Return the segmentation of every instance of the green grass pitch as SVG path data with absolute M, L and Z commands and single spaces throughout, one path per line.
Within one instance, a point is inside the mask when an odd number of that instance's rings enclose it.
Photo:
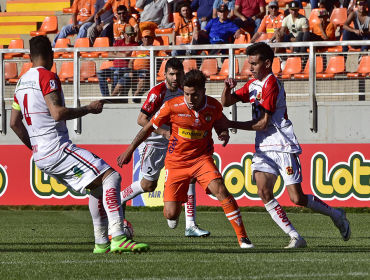
M 135 240 L 150 244 L 151 250 L 145 254 L 92 254 L 94 243 L 91 218 L 88 211 L 18 211 L 2 210 L 0 218 L 0 279 L 120 279 L 299 279 L 370 279 L 370 215 L 366 213 L 349 213 L 347 216 L 351 223 L 353 237 L 345 243 L 329 218 L 312 213 L 287 213 L 296 228 L 306 240 L 308 244 L 307 248 L 295 250 L 287 250 L 283 248 L 290 240 L 273 222 L 267 212 L 243 212 L 243 219 L 248 235 L 257 248 L 248 250 L 239 248 L 235 234 L 223 212 L 197 211 L 197 223 L 204 229 L 211 231 L 211 236 L 207 238 L 184 238 L 184 217 L 182 213 L 178 228 L 173 230 L 169 229 L 161 211 L 147 212 L 128 211 L 126 217 L 133 224 L 135 231 Z

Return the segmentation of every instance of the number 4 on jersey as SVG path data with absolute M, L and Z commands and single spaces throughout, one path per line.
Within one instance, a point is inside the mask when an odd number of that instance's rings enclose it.
M 27 94 L 25 94 L 24 97 L 23 101 L 24 111 L 24 117 L 26 121 L 27 125 L 32 125 L 31 117 L 30 116 L 28 112 L 28 101 Z

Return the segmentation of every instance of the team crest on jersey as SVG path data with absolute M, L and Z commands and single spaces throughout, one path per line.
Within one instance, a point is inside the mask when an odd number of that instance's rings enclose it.
M 50 89 L 53 90 L 57 89 L 57 87 L 58 89 L 57 84 L 55 80 L 50 80 L 49 84 L 50 82 Z
M 212 114 L 212 112 L 208 112 L 204 114 L 204 115 L 206 122 L 210 122 L 212 119 L 213 112 Z
M 292 166 L 288 166 L 287 168 L 286 166 L 287 175 L 293 175 L 294 174 L 293 167 Z
M 259 92 L 256 97 L 257 100 L 260 101 L 262 96 L 262 94 L 263 93 Z

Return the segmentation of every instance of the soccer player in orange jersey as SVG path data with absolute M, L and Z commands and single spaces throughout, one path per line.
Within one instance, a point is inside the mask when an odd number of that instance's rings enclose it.
M 247 237 L 238 205 L 234 198 L 225 187 L 223 179 L 213 160 L 212 155 L 214 151 L 212 135 L 212 127 L 216 130 L 219 139 L 225 147 L 229 139 L 228 131 L 220 129 L 221 118 L 227 118 L 223 115 L 221 104 L 215 99 L 205 95 L 205 87 L 206 77 L 200 70 L 191 70 L 185 75 L 183 83 L 184 87 L 184 96 L 176 97 L 164 103 L 152 120 L 145 125 L 125 152 L 120 155 L 117 160 L 119 167 L 130 162 L 134 151 L 154 130 L 166 123 L 171 123 L 171 133 L 165 163 L 165 170 L 166 174 L 164 196 L 164 213 L 170 227 L 174 229 L 177 225 L 182 206 L 187 200 L 187 193 L 190 180 L 195 177 L 207 193 L 213 193 L 221 204 L 237 235 L 238 241 L 241 248 L 253 248 L 254 246 Z

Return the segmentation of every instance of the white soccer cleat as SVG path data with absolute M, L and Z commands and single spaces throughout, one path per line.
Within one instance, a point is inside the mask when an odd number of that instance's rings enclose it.
M 175 229 L 177 226 L 179 221 L 179 217 L 178 216 L 176 220 L 173 220 L 167 219 L 168 225 L 171 229 Z
M 288 246 L 284 247 L 287 249 L 302 248 L 303 248 L 307 246 L 307 244 L 304 238 L 300 236 L 296 237 L 291 238 L 290 242 L 289 242 Z
M 241 238 L 239 244 L 240 244 L 240 248 L 245 249 L 253 248 L 255 247 L 248 238 Z
M 348 241 L 350 238 L 351 234 L 351 230 L 349 221 L 347 220 L 345 211 L 343 209 L 339 208 L 340 209 L 336 209 L 342 213 L 341 217 L 336 221 L 333 221 L 334 225 L 338 228 L 342 236 L 342 238 L 344 241 Z

